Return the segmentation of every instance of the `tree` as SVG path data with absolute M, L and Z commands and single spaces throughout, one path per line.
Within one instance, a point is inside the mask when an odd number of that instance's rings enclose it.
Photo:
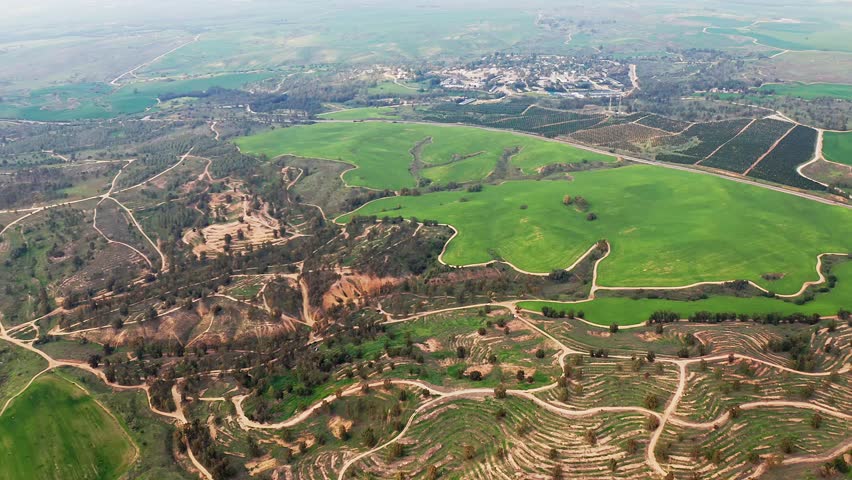
M 655 410 L 659 404 L 659 400 L 657 395 L 653 393 L 648 393 L 644 399 L 644 404 L 647 409 L 651 410 Z
M 812 417 L 811 420 L 811 425 L 814 429 L 818 429 L 821 427 L 823 419 L 822 415 L 818 412 L 815 412 Z
M 793 452 L 795 448 L 795 438 L 791 436 L 784 436 L 781 440 L 779 444 L 779 450 L 785 454 L 789 454 Z
M 610 333 L 614 334 L 618 332 L 619 328 L 619 325 L 616 323 L 612 323 L 611 325 L 610 323 L 609 329 Z
M 556 464 L 553 468 L 551 472 L 551 478 L 554 480 L 562 480 L 563 478 L 563 471 L 561 465 L 562 464 Z
M 362 433 L 361 438 L 363 443 L 366 447 L 371 448 L 375 447 L 378 441 L 377 437 L 376 437 L 375 433 L 371 427 L 367 427 Z
M 398 442 L 394 442 L 388 447 L 386 459 L 388 463 L 391 463 L 397 459 L 403 456 L 404 452 L 404 446 Z
M 655 353 L 652 351 L 648 351 L 646 355 L 646 358 L 649 363 L 653 363 L 655 360 Z
M 437 480 L 438 476 L 438 470 L 436 466 L 434 465 L 430 465 L 427 469 L 426 479 L 429 480 Z
M 597 436 L 595 431 L 591 429 L 586 429 L 585 432 L 584 437 L 586 441 L 589 445 L 593 446 L 597 444 Z
M 494 388 L 494 392 L 495 398 L 499 399 L 503 399 L 506 398 L 507 393 L 507 389 L 503 384 L 499 385 Z
M 650 415 L 652 416 L 649 416 L 646 423 L 646 427 L 648 431 L 653 431 L 659 428 L 660 422 L 659 418 L 655 415 Z
M 98 368 L 100 363 L 101 357 L 99 354 L 94 354 L 89 356 L 88 361 L 89 366 L 94 369 Z
M 475 450 L 473 446 L 471 445 L 467 444 L 463 445 L 463 458 L 466 460 L 471 460 L 474 458 L 475 454 Z

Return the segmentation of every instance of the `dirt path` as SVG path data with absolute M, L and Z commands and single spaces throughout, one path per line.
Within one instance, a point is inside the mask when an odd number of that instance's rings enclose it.
M 834 410 L 820 405 L 803 402 L 776 400 L 767 400 L 744 403 L 739 405 L 740 410 L 754 410 L 762 408 L 793 408 L 811 410 L 823 413 L 827 415 L 847 420 L 852 419 L 852 415 Z M 731 419 L 730 412 L 725 412 L 717 418 L 711 421 L 705 422 L 694 422 L 684 419 L 673 417 L 669 419 L 671 423 L 682 427 L 706 430 L 714 429 L 724 424 Z
M 52 150 L 42 150 L 43 153 L 47 153 L 57 158 L 58 158 L 67 163 L 72 163 L 72 161 L 68 158 L 60 154 L 59 154 Z
M 215 128 L 218 122 L 217 121 L 213 121 L 210 125 L 210 129 L 215 135 L 214 139 L 218 141 L 219 139 L 220 141 L 220 134 Z
M 627 92 L 625 96 L 630 96 L 636 91 L 641 89 L 637 72 L 637 66 L 634 64 L 629 64 L 629 77 L 632 86 L 631 90 Z
M 98 195 L 76 200 L 66 202 L 62 202 L 30 209 L 17 209 L 6 211 L 0 211 L 0 213 L 16 213 L 20 211 L 27 211 L 30 212 L 14 220 L 5 226 L 0 232 L 0 236 L 25 219 L 49 209 L 61 206 L 66 206 L 90 201 L 98 199 L 102 200 L 109 198 L 116 202 L 117 205 L 123 209 L 140 232 L 152 246 L 161 258 L 161 271 L 168 271 L 168 262 L 165 255 L 159 247 L 147 234 L 134 216 L 132 211 L 111 195 L 114 193 L 121 193 L 138 188 L 156 179 L 172 170 L 182 164 L 191 153 L 194 148 L 193 146 L 188 152 L 180 157 L 177 163 L 152 177 L 135 185 L 117 190 L 114 190 L 118 176 L 132 161 L 125 165 L 113 179 L 110 190 L 105 195 Z
M 310 302 L 310 296 L 308 287 L 307 283 L 301 275 L 298 280 L 299 285 L 302 299 L 303 319 L 308 325 L 312 326 L 315 322 L 311 311 Z
M 121 245 L 128 248 L 137 254 L 141 256 L 144 261 L 148 264 L 149 269 L 153 269 L 153 264 L 149 258 L 146 255 L 136 248 L 126 243 L 114 240 L 107 236 L 97 225 L 97 205 L 93 211 L 93 228 L 110 244 L 116 244 Z M 99 206 L 106 198 L 105 198 L 98 203 L 98 207 Z
M 799 175 L 811 181 L 821 185 L 827 188 L 829 185 L 810 177 L 804 173 L 804 168 L 820 160 L 826 161 L 822 153 L 823 147 L 824 129 L 816 129 L 818 134 L 814 154 L 811 160 L 798 166 L 796 170 Z
M 667 472 L 661 467 L 656 458 L 655 452 L 656 446 L 664 430 L 667 422 L 677 407 L 684 394 L 687 382 L 686 371 L 686 362 L 674 362 L 677 366 L 679 370 L 678 379 L 678 385 L 676 391 L 669 401 L 665 410 L 660 420 L 660 424 L 652 435 L 645 452 L 645 461 L 651 468 L 656 473 L 660 476 L 665 476 Z

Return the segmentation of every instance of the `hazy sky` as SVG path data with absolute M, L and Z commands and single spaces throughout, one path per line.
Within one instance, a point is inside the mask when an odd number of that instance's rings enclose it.
M 552 8 L 558 9 L 582 5 L 606 10 L 607 3 L 622 8 L 633 6 L 640 11 L 643 4 L 665 4 L 676 9 L 678 5 L 733 11 L 753 9 L 756 5 L 764 5 L 783 10 L 788 6 L 798 6 L 805 12 L 814 8 L 821 10 L 829 5 L 842 17 L 847 17 L 852 6 L 852 0 L 806 0 L 786 1 L 764 0 L 693 0 L 684 4 L 681 0 L 527 0 L 520 2 L 513 0 L 146 0 L 0 0 L 0 22 L 6 29 L 23 30 L 40 27 L 62 25 L 65 29 L 115 23 L 147 23 L 170 24 L 183 22 L 196 24 L 200 20 L 242 16 L 265 15 L 272 11 L 282 15 L 298 16 L 317 11 L 340 10 L 375 5 L 404 7 L 439 6 L 446 8 L 474 8 L 515 7 L 519 9 Z

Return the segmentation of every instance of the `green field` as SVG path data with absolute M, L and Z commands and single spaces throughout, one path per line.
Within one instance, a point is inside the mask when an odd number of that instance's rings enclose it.
M 766 189 L 740 184 L 716 177 L 649 166 L 628 167 L 572 173 L 574 181 L 517 181 L 486 187 L 482 193 L 441 192 L 415 197 L 385 198 L 361 207 L 355 214 L 366 215 L 415 217 L 453 224 L 460 234 L 448 245 L 444 260 L 456 266 L 490 261 L 496 255 L 522 269 L 539 273 L 569 266 L 598 239 L 609 239 L 613 251 L 599 266 L 599 284 L 606 286 L 677 286 L 696 282 L 748 279 L 778 293 L 794 293 L 805 281 L 816 279 L 815 264 L 819 252 L 852 252 L 852 210 L 822 204 Z M 595 221 L 586 221 L 586 213 L 562 204 L 564 195 L 583 196 L 599 218 Z M 766 273 L 782 273 L 784 278 L 769 282 L 760 277 Z
M 87 479 L 114 479 L 120 477 L 129 467 L 135 456 L 136 449 L 120 425 L 86 393 L 68 381 L 54 374 L 46 374 L 35 381 L 26 392 L 15 400 L 0 419 L 0 451 L 3 458 L 0 464 L 0 479 L 51 479 L 64 480 Z
M 824 132 L 823 141 L 823 156 L 827 160 L 848 165 L 852 165 L 852 132 L 847 132 L 843 133 L 837 132 Z
M 362 107 L 358 108 L 354 108 L 320 114 L 317 116 L 323 119 L 334 120 L 354 120 L 377 119 L 395 119 L 399 117 L 398 112 L 401 107 Z
M 279 129 L 239 139 L 235 142 L 245 154 L 263 154 L 274 157 L 286 154 L 341 161 L 357 165 L 357 169 L 346 172 L 343 177 L 349 185 L 380 189 L 398 189 L 417 186 L 416 178 L 411 171 L 413 159 L 411 151 L 416 144 L 430 138 L 431 142 L 422 149 L 420 175 L 437 183 L 478 181 L 489 174 L 508 148 L 521 147 L 521 152 L 511 158 L 511 164 L 526 170 L 553 163 L 567 163 L 584 161 L 614 161 L 613 157 L 589 152 L 563 144 L 515 134 L 468 127 L 416 124 L 371 123 L 329 123 Z
M 743 36 L 755 39 L 760 44 L 784 50 L 812 50 L 848 52 L 852 51 L 852 45 L 848 40 L 850 33 L 848 26 L 841 24 L 817 23 L 777 23 L 763 23 L 740 28 L 708 28 L 708 32 L 723 35 L 734 35 Z
M 721 296 L 692 301 L 683 301 L 660 299 L 635 299 L 624 297 L 606 297 L 575 304 L 567 304 L 558 302 L 536 301 L 520 302 L 521 307 L 529 310 L 540 311 L 545 306 L 559 310 L 583 310 L 584 318 L 590 322 L 606 326 L 615 323 L 621 325 L 630 325 L 644 323 L 653 312 L 663 310 L 677 312 L 683 318 L 700 311 L 707 311 L 715 313 L 730 312 L 752 314 L 780 313 L 786 315 L 796 313 L 812 314 L 817 313 L 824 316 L 835 315 L 840 308 L 852 309 L 852 262 L 845 262 L 831 270 L 839 279 L 835 288 L 828 293 L 816 295 L 816 299 L 801 306 L 791 302 L 763 297 L 743 297 Z
M 379 82 L 375 87 L 370 87 L 367 91 L 368 95 L 394 96 L 407 97 L 422 95 L 426 91 L 420 91 L 424 89 L 424 86 L 416 83 L 410 84 L 403 82 L 396 83 L 392 81 Z
M 762 85 L 758 90 L 759 92 L 774 95 L 796 97 L 808 100 L 826 97 L 830 97 L 848 100 L 852 100 L 852 85 L 842 84 L 819 83 L 809 84 L 797 82 L 795 83 L 781 84 L 771 83 Z
M 157 105 L 157 97 L 168 94 L 185 94 L 205 91 L 212 87 L 235 88 L 270 77 L 270 74 L 253 73 L 255 74 L 232 74 L 184 80 L 139 82 L 115 88 L 103 83 L 85 83 L 46 88 L 32 91 L 28 96 L 4 98 L 0 106 L 0 118 L 22 119 L 37 121 L 67 121 L 87 119 L 101 119 L 143 112 Z

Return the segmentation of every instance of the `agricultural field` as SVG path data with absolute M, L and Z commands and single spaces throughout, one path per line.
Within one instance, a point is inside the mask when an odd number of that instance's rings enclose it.
M 826 160 L 847 165 L 852 165 L 852 133 L 830 132 L 824 132 L 823 137 L 823 155 Z
M 796 97 L 809 100 L 828 97 L 846 100 L 852 100 L 852 85 L 842 84 L 816 83 L 808 84 L 797 82 L 798 83 L 779 84 L 771 83 L 765 84 L 756 90 L 761 94 L 780 96 Z
M 753 123 L 738 136 L 724 145 L 717 151 L 702 161 L 701 165 L 708 167 L 718 168 L 738 173 L 745 173 L 768 152 L 773 149 L 774 145 L 786 135 L 794 126 L 789 123 L 771 119 L 762 119 Z
M 642 166 L 633 166 L 610 170 L 574 173 L 572 182 L 541 182 L 532 190 L 528 182 L 513 182 L 485 187 L 482 193 L 442 192 L 420 196 L 378 200 L 358 210 L 354 215 L 401 216 L 436 220 L 454 225 L 460 233 L 448 244 L 443 260 L 452 265 L 466 265 L 502 259 L 521 269 L 539 272 L 568 267 L 597 240 L 608 239 L 613 251 L 599 267 L 601 285 L 642 287 L 687 285 L 696 282 L 747 279 L 779 293 L 793 293 L 814 276 L 815 256 L 828 251 L 848 251 L 850 245 L 837 230 L 849 224 L 849 210 L 821 205 L 776 192 L 735 184 L 722 179 Z M 587 221 L 587 213 L 562 203 L 565 195 L 581 196 L 589 202 L 588 212 L 597 213 L 597 220 Z M 761 275 L 784 271 L 780 278 L 768 282 Z M 788 222 L 792 214 L 801 220 L 794 226 Z M 672 216 L 671 211 L 684 212 L 684 216 Z M 684 230 L 684 225 L 694 222 L 695 227 Z M 771 238 L 772 246 L 763 242 Z
M 46 374 L 34 382 L 21 396 L 14 401 L 0 419 L 0 442 L 6 457 L 0 466 L 3 478 L 100 478 L 104 479 L 117 478 L 126 472 L 137 455 L 136 447 L 116 419 L 77 386 L 55 374 Z M 96 477 L 91 477 L 92 472 L 96 472 Z
M 403 107 L 360 107 L 358 108 L 345 109 L 319 114 L 318 118 L 330 120 L 358 120 L 381 119 L 395 119 L 399 118 L 399 114 Z
M 815 156 L 818 132 L 810 127 L 797 126 L 747 174 L 750 176 L 804 189 L 819 189 L 820 185 L 803 177 L 796 172 L 796 167 L 811 160 Z
M 784 315 L 798 314 L 830 316 L 847 307 L 852 290 L 852 262 L 847 261 L 833 268 L 831 274 L 838 278 L 837 286 L 827 293 L 816 293 L 813 299 L 803 304 L 788 300 L 759 297 L 716 296 L 689 300 L 673 300 L 656 298 L 606 297 L 601 295 L 592 300 L 572 303 L 540 301 L 527 301 L 518 303 L 522 308 L 539 312 L 545 307 L 560 311 L 574 310 L 583 312 L 582 318 L 590 322 L 603 326 L 607 326 L 613 323 L 624 326 L 641 324 L 647 321 L 654 312 L 665 311 L 676 312 L 680 318 L 688 318 L 699 312 L 728 313 L 755 315 L 777 314 Z
M 558 163 L 612 162 L 615 158 L 561 144 L 512 134 L 458 126 L 433 126 L 418 124 L 371 123 L 329 123 L 281 129 L 237 139 L 236 143 L 243 153 L 266 156 L 272 158 L 288 154 L 350 163 L 358 167 L 342 174 L 348 185 L 379 189 L 396 189 L 416 187 L 418 176 L 440 184 L 451 182 L 465 183 L 482 180 L 493 170 L 506 150 L 519 148 L 519 152 L 511 156 L 510 164 L 529 172 L 546 165 Z
M 657 160 L 675 163 L 694 164 L 706 158 L 732 139 L 749 124 L 749 120 L 733 120 L 698 124 L 691 126 L 679 136 L 670 138 L 677 139 L 677 150 L 672 153 L 655 155 Z

